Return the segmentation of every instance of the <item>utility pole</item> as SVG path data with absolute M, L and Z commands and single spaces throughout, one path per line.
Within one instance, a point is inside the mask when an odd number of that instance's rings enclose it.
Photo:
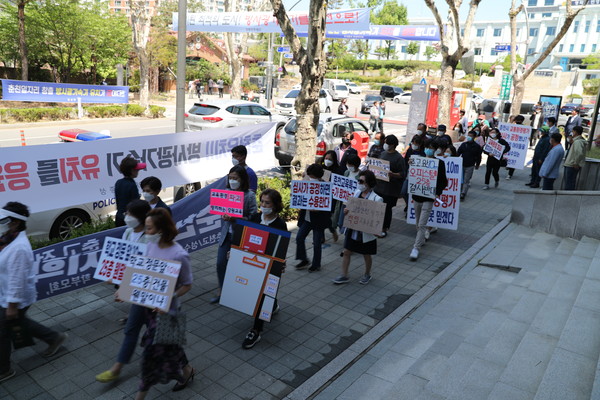
M 273 70 L 273 33 L 269 33 L 268 54 L 266 76 L 267 81 L 266 84 L 266 89 L 265 98 L 267 102 L 266 106 L 270 109 L 270 105 L 272 97 L 272 92 Z
M 176 88 L 176 132 L 183 132 L 185 129 L 184 120 L 185 106 L 186 76 L 185 72 L 186 68 L 186 46 L 187 16 L 187 0 L 178 0 L 178 20 L 177 53 L 177 65 Z

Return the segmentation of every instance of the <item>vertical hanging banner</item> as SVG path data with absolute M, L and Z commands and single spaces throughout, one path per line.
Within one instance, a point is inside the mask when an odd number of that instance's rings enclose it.
M 436 195 L 436 190 L 439 160 L 434 158 L 429 158 L 412 155 L 409 160 L 409 169 L 408 194 L 415 195 L 435 199 Z
M 446 166 L 446 174 L 448 183 L 441 196 L 435 200 L 434 205 L 428 220 L 427 226 L 453 230 L 457 230 L 458 226 L 460 203 L 460 191 L 462 176 L 462 157 L 448 157 L 443 159 Z M 407 223 L 412 224 L 416 224 L 416 218 L 415 214 L 414 203 L 411 196 L 409 196 L 409 206 L 407 216 Z
M 2 79 L 2 100 L 9 101 L 63 102 L 76 103 L 79 101 L 82 103 L 128 103 L 129 93 L 129 86 L 123 86 L 91 85 L 80 84 L 58 83 L 11 80 Z
M 523 169 L 525 165 L 530 134 L 531 134 L 531 126 L 504 123 L 500 123 L 498 128 L 502 134 L 502 138 L 508 142 L 510 146 L 510 150 L 505 156 L 507 160 L 507 168 Z

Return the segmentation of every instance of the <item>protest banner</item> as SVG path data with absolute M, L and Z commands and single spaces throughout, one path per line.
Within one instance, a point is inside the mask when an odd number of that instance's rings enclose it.
M 390 165 L 389 161 L 375 158 L 371 157 L 367 157 L 365 161 L 367 166 L 368 170 L 372 171 L 377 179 L 389 182 Z
M 526 158 L 530 135 L 532 127 L 528 126 L 515 124 L 499 123 L 498 128 L 502 134 L 502 138 L 507 141 L 510 146 L 510 150 L 504 155 L 507 160 L 507 168 L 524 169 Z
M 372 200 L 363 199 L 355 197 L 350 197 L 346 206 L 349 212 L 344 217 L 344 222 L 343 227 L 370 234 L 378 235 L 382 233 L 386 207 L 385 203 Z
M 331 180 L 331 178 L 332 172 L 328 170 L 324 169 L 323 172 L 322 180 L 326 182 L 330 182 Z
M 291 235 L 289 232 L 277 230 L 264 225 L 241 220 L 233 226 L 232 245 L 220 299 L 220 304 L 254 317 L 258 316 L 261 320 L 270 321 L 277 293 Z
M 332 195 L 333 199 L 345 202 L 347 201 L 349 197 L 353 196 L 356 191 L 358 187 L 358 183 L 356 179 L 351 178 L 336 174 L 332 174 L 332 180 L 331 178 L 332 188 Z
M 2 100 L 9 101 L 63 102 L 76 103 L 79 101 L 82 103 L 128 103 L 129 95 L 129 86 L 123 86 L 93 85 L 80 84 L 40 82 L 2 79 Z
M 409 158 L 408 194 L 415 195 L 435 199 L 439 160 L 434 158 L 428 158 L 414 155 Z
M 175 287 L 181 267 L 181 263 L 176 261 L 164 260 L 150 257 L 133 255 L 131 258 L 131 263 L 125 270 L 122 283 L 117 292 L 117 296 L 120 300 L 149 308 L 157 308 L 165 312 L 169 311 Z
M 448 157 L 443 159 L 446 167 L 446 175 L 448 183 L 443 192 L 435 202 L 428 220 L 427 226 L 453 230 L 457 230 L 458 226 L 460 203 L 460 194 L 463 169 L 462 163 L 463 159 L 460 157 Z M 407 223 L 412 224 L 416 224 L 416 219 L 414 203 L 410 195 L 409 200 L 407 216 Z
M 488 153 L 491 156 L 497 159 L 497 160 L 501 160 L 503 152 L 504 152 L 505 146 L 501 144 L 496 140 L 491 139 L 486 142 L 486 143 L 483 149 L 483 151 Z
M 332 203 L 332 183 L 330 182 L 295 180 L 291 181 L 291 191 L 290 208 L 303 209 L 317 211 L 330 211 Z
M 233 217 L 243 218 L 244 198 L 244 193 L 239 191 L 212 189 L 210 195 L 210 214 L 221 215 L 227 214 Z
M 27 204 L 32 213 L 83 204 L 103 199 L 107 205 L 114 201 L 114 191 L 115 181 L 120 178 L 119 163 L 128 155 L 147 164 L 145 170 L 140 171 L 140 177 L 153 176 L 159 178 L 164 188 L 196 182 L 204 182 L 222 177 L 231 167 L 231 148 L 244 144 L 255 159 L 252 166 L 257 170 L 270 169 L 274 164 L 273 145 L 276 123 L 268 123 L 215 130 L 206 130 L 200 135 L 195 132 L 187 132 L 111 139 L 96 141 L 76 142 L 65 145 L 38 145 L 0 148 L 0 202 L 17 201 Z
M 120 284 L 122 280 L 125 268 L 129 265 L 131 256 L 138 255 L 144 255 L 146 251 L 146 244 L 116 238 L 109 237 L 104 242 L 101 255 L 93 278 L 104 281 L 109 281 L 116 284 Z

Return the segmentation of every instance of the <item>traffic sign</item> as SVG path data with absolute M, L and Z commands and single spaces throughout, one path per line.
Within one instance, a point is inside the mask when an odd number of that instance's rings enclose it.
M 293 54 L 291 53 L 285 53 L 284 56 L 284 58 L 288 59 L 292 59 L 293 58 Z
M 283 72 L 283 67 L 278 67 L 277 71 L 279 72 Z
M 278 47 L 277 48 L 277 52 L 280 53 L 285 53 L 290 52 L 290 46 L 280 46 Z
M 494 49 L 497 52 L 510 52 L 511 50 L 511 46 L 508 44 L 497 44 Z M 516 46 L 516 50 L 518 50 L 518 46 Z
M 420 84 L 427 84 L 426 80 L 424 79 L 426 78 L 422 78 L 420 82 Z

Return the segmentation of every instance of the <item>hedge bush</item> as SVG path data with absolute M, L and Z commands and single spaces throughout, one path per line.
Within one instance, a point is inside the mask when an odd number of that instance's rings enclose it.
M 333 70 L 325 74 L 325 78 L 329 79 L 339 79 L 343 80 L 348 79 L 353 82 L 358 83 L 386 83 L 390 82 L 392 78 L 387 76 L 364 76 L 360 74 L 356 73 L 338 73 L 336 78 L 336 74 Z
M 35 122 L 45 120 L 57 121 L 77 118 L 77 109 L 74 107 L 50 107 L 46 108 L 12 108 L 0 109 L 0 121 L 4 123 L 13 122 Z M 95 118 L 107 118 L 125 116 L 144 116 L 146 110 L 138 104 L 128 104 L 126 105 L 104 105 L 83 107 L 88 117 Z M 150 117 L 155 118 L 164 117 L 165 108 L 160 106 L 150 105 Z
M 52 245 L 60 242 L 95 233 L 114 228 L 115 226 L 115 221 L 111 216 L 107 216 L 106 219 L 93 220 L 72 231 L 70 236 L 66 239 L 57 238 L 49 240 L 38 240 L 29 238 L 31 245 L 34 250 L 40 248 Z
M 145 112 L 145 108 L 137 104 L 127 104 L 126 109 L 126 111 L 127 115 L 134 116 L 143 116 Z
M 164 117 L 164 113 L 166 110 L 166 108 L 161 106 L 151 105 L 150 105 L 149 109 L 151 118 L 159 118 Z
M 118 117 L 126 115 L 126 107 L 119 105 L 113 105 L 109 106 L 94 106 L 84 107 L 88 117 L 97 118 L 103 118 Z
M 298 219 L 299 209 L 293 209 L 289 207 L 291 199 L 291 175 L 288 171 L 283 178 L 259 178 L 258 182 L 257 199 L 257 204 L 260 204 L 260 193 L 264 190 L 268 188 L 276 190 L 281 194 L 284 208 L 282 212 L 279 214 L 282 219 L 286 221 L 294 220 Z

